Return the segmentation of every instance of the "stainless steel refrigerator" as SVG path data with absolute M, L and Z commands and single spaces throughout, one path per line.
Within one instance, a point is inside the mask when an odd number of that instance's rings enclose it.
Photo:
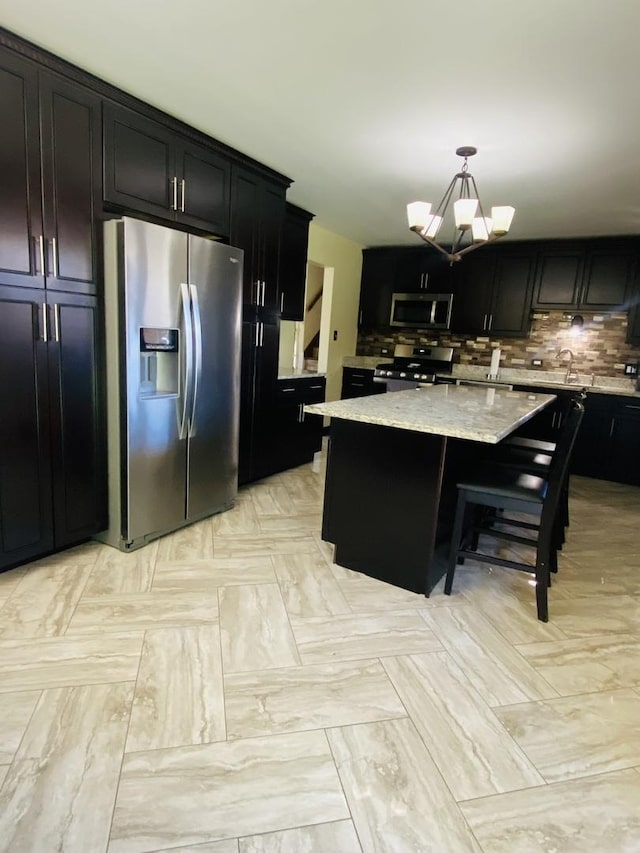
M 240 373 L 242 250 L 169 228 L 129 218 L 105 222 L 105 297 L 109 444 L 109 529 L 99 538 L 123 550 L 131 550 L 171 530 L 231 507 L 237 490 Z

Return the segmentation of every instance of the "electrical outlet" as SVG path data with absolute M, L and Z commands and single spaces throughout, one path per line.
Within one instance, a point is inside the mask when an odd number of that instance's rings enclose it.
M 542 359 L 537 358 L 533 358 L 531 361 L 531 365 L 535 367 L 541 367 L 542 365 Z
M 634 362 L 635 363 L 625 363 L 624 372 L 624 376 L 637 376 L 637 370 L 638 364 Z

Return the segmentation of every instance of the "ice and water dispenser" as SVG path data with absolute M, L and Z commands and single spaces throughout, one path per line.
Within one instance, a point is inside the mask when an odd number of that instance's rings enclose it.
M 179 333 L 177 329 L 142 327 L 140 331 L 139 396 L 145 398 L 177 396 L 179 392 Z

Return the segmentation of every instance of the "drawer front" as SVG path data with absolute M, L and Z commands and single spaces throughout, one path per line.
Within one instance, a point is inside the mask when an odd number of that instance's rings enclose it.
M 315 377 L 311 378 L 286 380 L 279 380 L 277 384 L 276 397 L 278 403 L 280 404 L 324 402 L 325 397 L 326 385 L 326 381 L 324 377 Z

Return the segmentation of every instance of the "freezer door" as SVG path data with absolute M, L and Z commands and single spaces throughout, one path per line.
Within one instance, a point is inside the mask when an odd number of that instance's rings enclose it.
M 124 323 L 126 331 L 125 384 L 126 407 L 125 476 L 123 482 L 124 538 L 130 542 L 155 533 L 173 529 L 184 523 L 186 510 L 186 488 L 187 440 L 180 440 L 180 424 L 185 408 L 185 389 L 188 385 L 188 343 L 184 319 L 183 301 L 187 293 L 187 234 L 125 217 L 123 221 L 121 253 L 124 276 Z
M 240 391 L 240 346 L 243 251 L 189 234 L 189 283 L 191 296 L 194 337 L 194 390 L 189 422 L 187 495 L 187 518 L 192 520 L 229 507 L 237 491 L 239 395 Z

